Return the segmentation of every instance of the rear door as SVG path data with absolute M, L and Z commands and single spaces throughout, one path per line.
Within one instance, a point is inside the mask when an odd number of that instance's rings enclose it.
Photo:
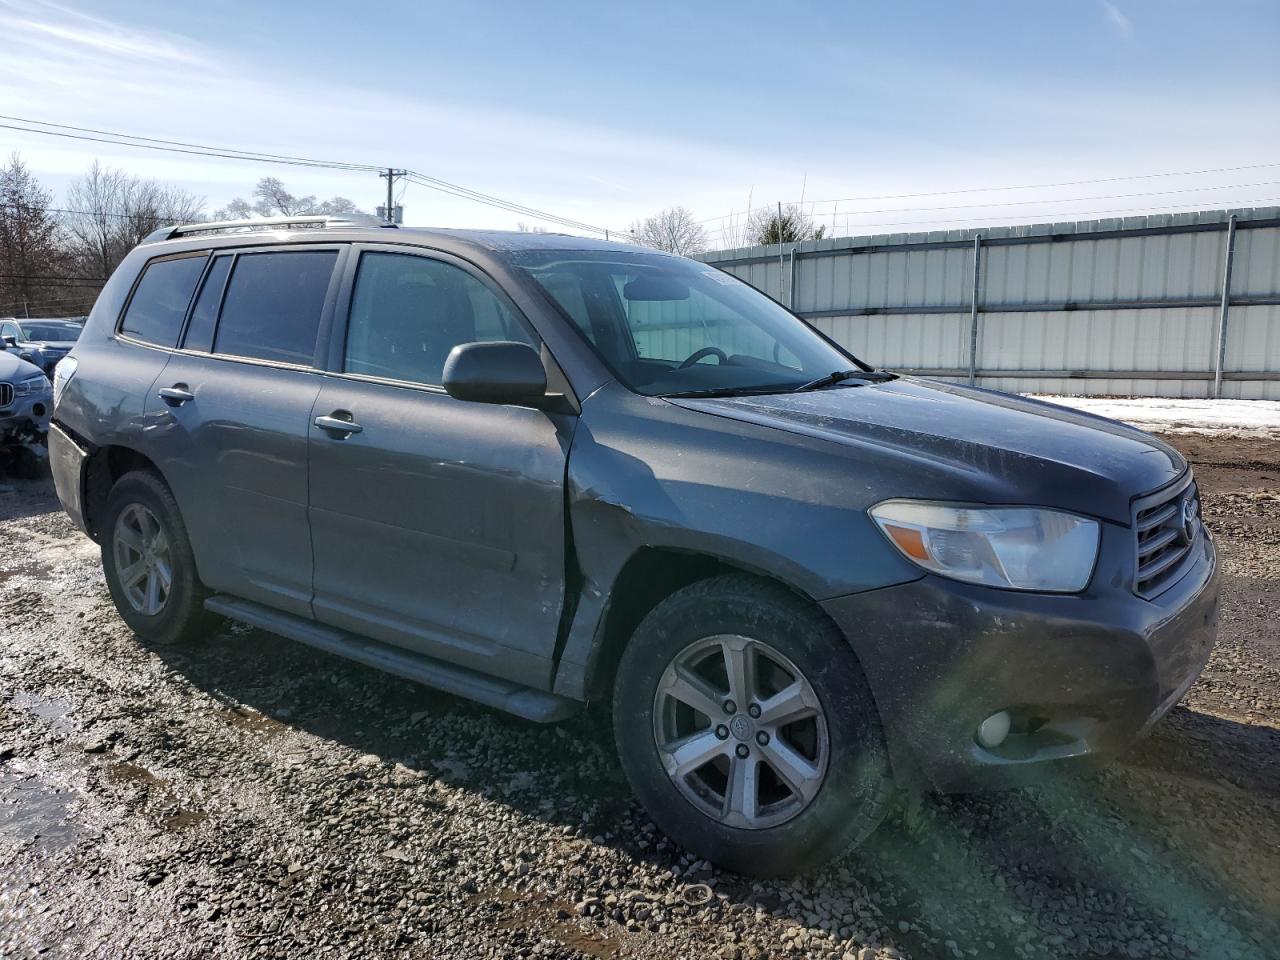
M 574 418 L 521 407 L 462 402 L 449 397 L 440 385 L 443 363 L 454 345 L 479 340 L 514 340 L 540 345 L 514 306 L 496 286 L 461 260 L 396 248 L 366 247 L 354 254 L 340 302 L 350 305 L 345 337 L 335 335 L 326 379 L 314 411 L 329 427 L 311 426 L 310 514 L 315 562 L 314 609 L 319 620 L 433 656 L 533 685 L 548 685 L 564 592 L 565 547 L 564 476 Z M 332 427 L 333 420 L 351 423 L 352 431 Z
M 202 578 L 209 587 L 310 617 L 312 561 L 307 509 L 307 441 L 312 409 L 322 382 L 315 358 L 322 351 L 321 332 L 331 311 L 343 249 L 335 244 L 219 252 L 212 258 L 195 301 L 180 350 L 173 355 L 157 383 L 158 428 L 164 435 L 165 469 L 186 519 Z

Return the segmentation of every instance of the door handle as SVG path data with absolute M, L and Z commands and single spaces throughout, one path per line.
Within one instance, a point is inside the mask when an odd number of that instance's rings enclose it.
M 194 399 L 194 394 L 183 384 L 179 383 L 167 388 L 161 388 L 158 392 L 158 396 L 169 405 L 176 407 Z
M 318 416 L 313 421 L 316 426 L 336 436 L 337 439 L 344 439 L 348 436 L 362 431 L 362 426 L 350 419 L 334 415 Z M 345 411 L 335 411 L 334 414 L 345 413 Z

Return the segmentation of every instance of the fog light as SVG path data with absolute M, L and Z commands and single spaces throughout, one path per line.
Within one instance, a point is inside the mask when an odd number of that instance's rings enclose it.
M 1007 710 L 1003 710 L 988 717 L 977 727 L 976 738 L 978 744 L 985 748 L 990 749 L 997 747 L 1004 742 L 1009 733 L 1011 725 L 1011 716 Z

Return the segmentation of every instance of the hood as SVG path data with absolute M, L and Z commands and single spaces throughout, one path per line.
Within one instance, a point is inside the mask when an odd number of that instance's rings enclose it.
M 38 374 L 43 375 L 43 371 L 35 365 L 22 359 L 15 353 L 0 351 L 0 381 L 4 381 L 14 383 Z
M 805 393 L 707 399 L 689 398 L 670 400 L 688 409 L 830 440 L 860 450 L 869 458 L 891 457 L 912 462 L 921 479 L 921 490 L 884 491 L 884 497 L 936 495 L 938 476 L 947 478 L 955 499 L 1055 507 L 1129 524 L 1131 499 L 1169 484 L 1186 470 L 1186 462 L 1177 451 L 1147 433 L 1120 423 L 1045 402 L 992 391 L 909 377 L 883 383 L 834 387 Z

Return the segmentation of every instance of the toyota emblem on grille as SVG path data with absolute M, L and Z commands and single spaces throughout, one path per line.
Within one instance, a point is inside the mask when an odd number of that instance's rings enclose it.
M 1194 499 L 1188 498 L 1183 502 L 1182 516 L 1183 534 L 1187 543 L 1191 543 L 1194 539 L 1196 519 L 1196 505 Z

